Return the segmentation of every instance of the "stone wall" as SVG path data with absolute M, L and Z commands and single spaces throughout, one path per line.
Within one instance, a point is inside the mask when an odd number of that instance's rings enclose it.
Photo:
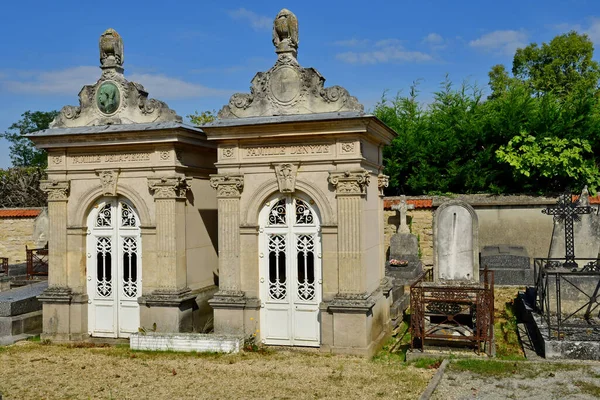
M 407 212 L 411 232 L 418 236 L 422 262 L 427 267 L 433 267 L 433 233 L 432 229 L 433 215 L 436 208 L 444 202 L 453 199 L 460 199 L 473 206 L 478 216 L 479 222 L 479 241 L 480 251 L 484 246 L 501 245 L 523 246 L 528 252 L 529 257 L 536 258 L 547 257 L 550 246 L 554 226 L 552 217 L 542 214 L 542 209 L 555 204 L 558 198 L 517 195 L 507 196 L 475 195 L 457 195 L 452 197 L 438 196 L 427 197 L 421 196 L 407 197 L 407 204 L 413 204 L 416 208 Z M 391 210 L 392 205 L 399 202 L 400 197 L 385 197 L 384 202 L 384 212 L 385 252 L 389 255 L 389 245 L 391 236 L 395 233 L 399 222 L 396 211 Z M 600 202 L 600 196 L 590 197 L 590 204 L 597 207 Z
M 41 211 L 41 209 L 0 209 L 0 257 L 9 257 L 9 264 L 18 264 L 26 262 L 26 255 L 25 246 L 34 247 L 33 237 L 34 227 L 34 221 Z

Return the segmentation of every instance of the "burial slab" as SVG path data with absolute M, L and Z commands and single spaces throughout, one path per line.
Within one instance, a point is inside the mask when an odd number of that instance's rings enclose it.
M 479 281 L 479 273 L 478 218 L 473 208 L 468 204 L 459 200 L 452 200 L 442 204 L 435 212 L 433 221 L 434 243 L 434 280 L 448 280 Z
M 5 291 L 0 294 L 0 345 L 12 344 L 16 341 L 32 335 L 39 334 L 42 330 L 42 303 L 37 298 L 48 286 L 47 280 Z
M 480 263 L 481 269 L 487 268 L 494 271 L 495 284 L 500 285 L 529 285 L 533 284 L 533 272 L 531 265 L 530 258 L 526 249 L 521 246 L 499 245 L 495 246 L 484 246 L 481 252 Z

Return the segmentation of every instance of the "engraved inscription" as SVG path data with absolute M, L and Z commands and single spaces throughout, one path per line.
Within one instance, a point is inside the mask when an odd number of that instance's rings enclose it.
M 329 144 L 314 144 L 312 145 L 275 146 L 264 146 L 250 147 L 245 149 L 245 157 L 252 158 L 274 156 L 299 155 L 328 155 L 332 153 L 332 146 Z
M 79 155 L 71 156 L 72 164 L 83 164 L 106 163 L 116 163 L 139 162 L 150 161 L 151 153 L 142 152 L 138 153 L 116 153 L 100 155 L 101 154 Z

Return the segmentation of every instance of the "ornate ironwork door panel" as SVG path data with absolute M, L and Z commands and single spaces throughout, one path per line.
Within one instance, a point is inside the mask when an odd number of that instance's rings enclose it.
M 139 219 L 132 206 L 124 199 L 101 199 L 90 213 L 88 219 L 87 265 L 88 321 L 88 331 L 90 335 L 101 337 L 127 337 L 139 329 L 139 307 L 137 300 L 141 294 L 141 240 Z
M 321 251 L 319 219 L 316 209 L 311 206 L 309 200 L 296 196 L 287 195 L 277 197 L 266 203 L 260 215 L 260 234 L 259 239 L 261 314 L 261 337 L 264 343 L 279 345 L 320 346 L 320 331 L 319 304 L 321 300 Z

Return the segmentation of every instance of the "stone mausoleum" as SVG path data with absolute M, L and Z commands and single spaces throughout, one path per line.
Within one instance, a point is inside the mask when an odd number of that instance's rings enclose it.
M 30 136 L 37 146 L 48 150 L 48 180 L 42 185 L 49 194 L 50 236 L 50 285 L 44 296 L 44 337 L 62 340 L 79 340 L 91 336 L 126 337 L 141 327 L 163 332 L 200 332 L 212 315 L 216 334 L 249 335 L 256 334 L 264 344 L 319 347 L 323 351 L 372 355 L 390 331 L 390 282 L 385 276 L 382 191 L 388 180 L 382 173 L 382 149 L 396 134 L 374 116 L 365 114 L 362 105 L 341 86 L 324 87 L 325 79 L 313 68 L 302 68 L 298 62 L 298 23 L 295 15 L 284 8 L 274 20 L 273 37 L 277 59 L 270 71 L 256 73 L 249 94 L 234 94 L 215 121 L 200 128 L 188 126 L 164 103 L 150 98 L 141 85 L 127 81 L 123 75 L 123 43 L 116 32 L 108 29 L 100 39 L 102 76 L 96 84 L 82 88 L 79 107 L 66 106 L 49 129 Z

